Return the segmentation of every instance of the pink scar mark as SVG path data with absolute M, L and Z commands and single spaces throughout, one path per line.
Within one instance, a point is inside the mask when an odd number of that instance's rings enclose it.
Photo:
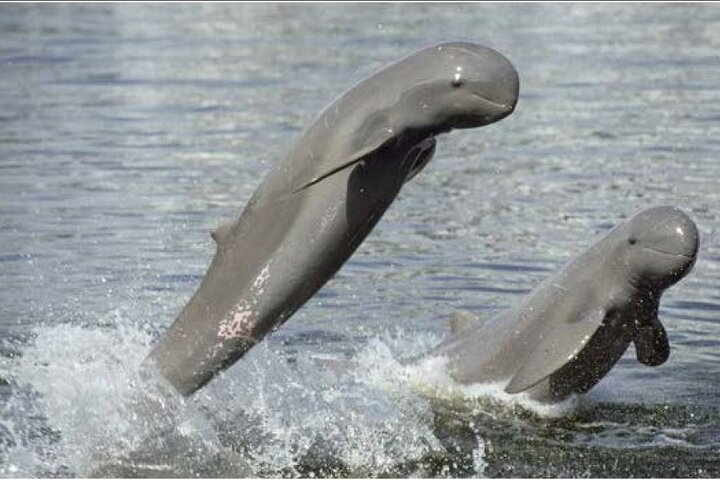
M 230 317 L 221 321 L 218 328 L 218 337 L 225 339 L 242 338 L 247 338 L 254 341 L 253 332 L 256 326 L 256 319 L 252 309 L 257 305 L 258 299 L 264 292 L 265 286 L 270 276 L 269 267 L 271 266 L 267 263 L 254 281 L 251 288 L 251 301 L 243 300 L 236 306 Z
M 246 306 L 242 306 L 228 319 L 222 320 L 219 325 L 218 336 L 225 339 L 238 338 L 252 338 L 252 333 L 255 326 L 252 311 Z

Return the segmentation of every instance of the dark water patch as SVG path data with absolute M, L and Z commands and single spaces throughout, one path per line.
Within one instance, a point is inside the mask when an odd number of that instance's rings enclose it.
M 469 281 L 477 281 L 473 276 L 446 275 L 435 275 L 429 276 L 427 278 L 428 281 L 436 283 L 446 283 L 450 282 L 457 283 L 465 283 Z
M 147 286 L 143 287 L 143 290 L 151 292 L 166 292 L 175 291 L 176 289 L 170 286 L 164 285 L 149 285 L 151 286 Z
M 74 60 L 74 58 L 69 56 L 34 55 L 14 55 L 12 56 L 0 56 L 0 64 L 20 65 L 29 64 L 47 65 L 68 63 Z
M 707 338 L 703 339 L 689 339 L 678 341 L 678 345 L 679 344 L 692 347 L 716 348 L 719 350 L 715 353 L 720 356 L 720 339 Z
M 703 324 L 707 324 L 709 326 L 716 326 L 720 325 L 720 321 L 717 315 L 713 313 L 709 317 L 707 313 L 700 312 L 696 312 L 688 311 L 688 313 L 685 313 L 685 310 L 680 311 L 671 311 L 672 318 L 680 320 L 686 320 Z M 708 333 L 707 331 L 697 332 L 697 333 L 705 335 Z
M 520 296 L 523 296 L 529 293 L 532 290 L 525 288 L 515 288 L 495 286 L 485 285 L 475 285 L 471 290 L 473 291 L 490 293 L 503 294 L 508 294 Z
M 72 150 L 56 148 L 48 149 L 27 148 L 22 150 L 23 155 L 37 156 L 55 160 L 52 162 L 56 167 L 58 162 L 63 161 L 57 157 L 81 158 L 96 157 L 100 153 L 96 150 L 84 148 L 82 149 L 70 149 Z M 48 174 L 51 172 L 46 172 L 44 173 Z
M 600 449 L 577 446 L 558 446 L 531 439 L 525 442 L 517 442 L 509 448 L 504 448 L 507 444 L 490 443 L 491 451 L 486 458 L 488 465 L 485 471 L 491 477 L 590 477 L 615 478 L 619 477 L 680 478 L 694 477 L 701 478 L 714 478 L 720 474 L 720 460 L 707 460 L 708 452 L 701 450 L 690 450 L 677 447 L 661 447 L 626 450 L 615 448 Z
M 10 254 L 6 255 L 0 255 L 0 263 L 3 262 L 8 262 L 25 261 L 30 260 L 34 257 L 33 256 L 29 254 Z
M 720 303 L 708 301 L 694 300 L 682 300 L 678 299 L 668 303 L 664 306 L 689 311 L 712 312 L 720 311 Z M 720 322 L 720 317 L 718 319 Z
M 392 269 L 392 264 L 388 260 L 376 259 L 370 256 L 359 256 L 354 258 L 349 261 L 349 265 L 352 265 L 353 270 L 364 271 L 374 271 L 379 268 L 383 268 L 385 270 Z
M 605 140 L 612 140 L 618 137 L 617 136 L 617 135 L 607 131 L 593 131 L 591 134 L 593 137 Z
M 294 346 L 313 346 L 322 345 L 326 343 L 344 342 L 349 338 L 341 333 L 322 330 L 318 330 L 310 329 L 290 335 L 287 335 L 277 332 L 273 336 L 273 340 L 283 345 Z
M 518 407 L 509 409 L 500 405 L 480 402 L 469 411 L 448 410 L 447 406 L 436 407 L 436 430 L 455 462 L 469 470 L 471 459 L 479 447 L 483 449 L 484 474 L 490 477 L 611 477 L 624 476 L 673 477 L 711 477 L 720 473 L 720 458 L 707 459 L 708 450 L 720 446 L 720 437 L 714 436 L 719 417 L 716 409 L 662 405 L 655 406 L 610 404 L 600 404 L 583 407 L 571 415 L 555 419 L 541 418 Z M 695 436 L 684 433 L 699 430 L 707 434 Z
M 472 268 L 476 268 L 507 272 L 547 272 L 552 271 L 552 268 L 532 265 L 527 263 L 479 262 L 467 263 L 466 265 Z
M 204 275 L 186 274 L 171 274 L 169 275 L 158 275 L 156 278 L 158 282 L 172 284 L 181 284 L 194 285 L 199 283 L 203 279 Z
M 691 117 L 695 120 L 699 122 L 703 122 L 716 123 L 720 122 L 720 114 L 700 114 L 698 115 L 694 115 Z
M 330 288 L 324 288 L 319 290 L 317 294 L 313 297 L 323 300 L 327 300 L 336 299 L 341 296 L 340 292 Z

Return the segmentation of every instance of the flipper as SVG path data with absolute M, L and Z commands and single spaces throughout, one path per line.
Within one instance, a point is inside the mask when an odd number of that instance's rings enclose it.
M 472 313 L 464 311 L 457 311 L 450 314 L 449 323 L 451 334 L 456 334 L 474 327 L 480 327 L 485 323 Z
M 638 361 L 648 366 L 657 366 L 662 364 L 669 358 L 670 348 L 665 329 L 658 319 L 654 319 L 649 325 L 645 325 L 640 327 L 634 342 Z
M 575 321 L 569 322 L 554 322 L 544 333 L 535 348 L 525 359 L 504 390 L 509 394 L 519 393 L 532 387 L 546 378 L 575 358 L 602 324 L 606 314 L 605 309 L 595 309 L 587 312 Z
M 336 166 L 329 168 L 325 171 L 315 175 L 311 178 L 306 178 L 300 177 L 294 182 L 297 186 L 292 191 L 293 194 L 298 193 L 315 184 L 335 174 L 360 162 L 366 157 L 381 148 L 395 137 L 396 133 L 390 122 L 388 113 L 383 109 L 374 113 L 367 118 L 359 129 L 352 133 L 358 140 L 352 143 L 355 150 L 334 162 Z
M 412 148 L 408 155 L 413 155 L 416 157 L 413 161 L 413 165 L 405 180 L 406 183 L 416 176 L 429 162 L 433 158 L 436 147 L 436 141 L 434 137 L 429 137 Z
M 362 161 L 365 155 L 363 155 L 358 157 L 354 157 L 338 166 L 333 168 L 326 172 L 316 176 L 309 180 L 302 183 L 298 188 L 294 189 L 292 193 L 295 194 L 300 192 L 311 186 L 316 184 L 328 177 Z M 371 149 L 367 152 L 369 153 L 372 151 Z

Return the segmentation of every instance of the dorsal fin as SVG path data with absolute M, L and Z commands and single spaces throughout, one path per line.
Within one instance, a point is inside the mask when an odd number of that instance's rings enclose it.
M 457 311 L 450 314 L 449 324 L 452 335 L 473 327 L 479 327 L 483 322 L 472 313 L 464 311 Z
M 232 228 L 235 222 L 230 222 L 221 225 L 211 232 L 211 236 L 217 245 L 220 245 L 224 243 L 229 235 Z

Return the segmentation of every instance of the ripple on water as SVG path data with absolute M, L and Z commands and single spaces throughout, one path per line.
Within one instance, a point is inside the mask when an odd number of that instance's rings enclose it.
M 7 5 L 1 7 L 0 229 L 0 469 L 5 476 L 139 475 L 238 475 L 245 460 L 262 475 L 519 476 L 719 476 L 717 410 L 720 268 L 718 167 L 720 14 L 712 6 L 441 4 L 357 6 L 222 5 Z M 197 398 L 186 402 L 172 397 L 150 419 L 129 407 L 135 366 L 193 292 L 213 255 L 208 230 L 238 215 L 261 178 L 320 109 L 350 85 L 391 59 L 452 36 L 492 45 L 512 59 L 524 81 L 515 114 L 496 125 L 439 136 L 436 158 L 406 186 L 373 232 L 333 280 L 277 333 Z M 629 353 L 597 388 L 559 415 L 546 415 L 487 386 L 456 390 L 451 396 L 431 395 L 416 384 L 439 373 L 425 371 L 415 383 L 401 361 L 423 353 L 446 332 L 445 314 L 463 307 L 485 315 L 512 306 L 546 274 L 585 249 L 599 234 L 640 208 L 674 203 L 692 214 L 701 229 L 701 254 L 693 273 L 666 294 L 661 313 L 673 345 L 670 360 L 660 368 L 646 369 Z M 312 355 L 334 355 L 359 367 L 319 368 Z

